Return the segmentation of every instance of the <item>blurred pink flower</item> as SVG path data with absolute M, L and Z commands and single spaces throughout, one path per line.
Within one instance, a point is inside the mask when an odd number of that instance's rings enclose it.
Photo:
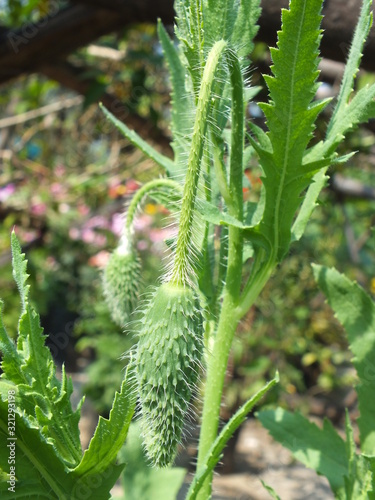
M 116 213 L 114 214 L 113 214 L 110 227 L 112 232 L 116 235 L 119 236 L 121 235 L 125 224 L 125 220 L 123 214 L 121 213 Z
M 88 244 L 92 244 L 98 246 L 102 246 L 106 245 L 107 240 L 105 236 L 97 233 L 94 230 L 90 228 L 84 228 L 81 233 L 81 240 Z
M 66 171 L 65 166 L 61 164 L 57 164 L 59 165 L 56 165 L 54 171 L 56 176 L 59 177 L 63 177 L 65 175 Z
M 151 225 L 153 221 L 153 217 L 152 217 L 149 215 L 141 215 L 135 219 L 134 226 L 135 230 L 137 231 L 141 231 L 147 228 Z
M 36 203 L 32 205 L 31 206 L 30 210 L 33 215 L 40 216 L 45 214 L 47 210 L 47 205 L 44 203 Z
M 108 228 L 109 224 L 107 218 L 98 215 L 91 218 L 84 224 L 84 228 L 95 228 L 93 227 Z
M 73 227 L 69 229 L 69 237 L 73 240 L 79 240 L 81 235 L 80 230 L 77 228 Z
M 12 183 L 10 183 L 5 186 L 0 188 L 0 202 L 4 202 L 5 201 L 14 193 L 16 189 L 14 184 Z
M 84 204 L 81 204 L 77 206 L 77 209 L 80 215 L 84 216 L 88 215 L 90 211 L 90 207 Z
M 57 196 L 63 194 L 65 195 L 66 191 L 66 189 L 64 185 L 60 183 L 56 182 L 55 182 L 50 185 L 50 193 L 55 196 Z
M 138 250 L 143 251 L 147 249 L 148 247 L 148 242 L 145 240 L 139 240 L 137 244 L 137 246 Z

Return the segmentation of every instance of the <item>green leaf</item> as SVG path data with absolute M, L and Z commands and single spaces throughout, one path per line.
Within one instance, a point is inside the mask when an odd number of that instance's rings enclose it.
M 89 483 L 91 477 L 102 474 L 113 464 L 120 449 L 125 441 L 134 412 L 135 406 L 134 389 L 133 385 L 129 383 L 129 378 L 126 376 L 122 384 L 120 393 L 116 393 L 112 408 L 108 420 L 100 416 L 98 424 L 94 435 L 91 440 L 88 448 L 85 452 L 81 461 L 77 467 L 71 472 L 83 481 L 87 480 Z
M 261 199 L 259 203 L 247 202 L 244 207 L 244 223 L 240 221 L 226 212 L 222 212 L 217 206 L 205 200 L 199 199 L 197 202 L 199 212 L 202 219 L 212 224 L 226 226 L 236 227 L 243 230 L 247 233 L 248 231 L 253 229 L 261 217 L 263 210 L 263 204 Z
M 231 37 L 231 45 L 236 49 L 237 53 L 240 58 L 250 55 L 253 50 L 254 43 L 253 41 L 259 29 L 257 23 L 261 13 L 260 2 L 259 0 L 244 0 L 240 2 L 236 19 L 233 27 L 233 31 Z
M 28 291 L 26 266 L 27 262 L 16 237 L 13 232 L 12 237 L 12 255 L 14 274 L 19 290 L 23 309 L 20 319 L 16 350 L 11 339 L 7 335 L 1 319 L 0 328 L 0 347 L 3 353 L 2 367 L 3 371 L 1 378 L 5 381 L 9 381 L 17 386 L 17 401 L 20 411 L 24 412 L 31 424 L 41 429 L 42 434 L 53 442 L 57 453 L 67 466 L 74 466 L 79 462 L 82 456 L 79 434 L 78 423 L 80 415 L 79 409 L 73 413 L 70 401 L 72 390 L 72 383 L 67 378 L 63 369 L 61 382 L 56 377 L 54 364 L 50 351 L 45 345 L 45 341 L 38 314 L 28 302 Z
M 349 465 L 349 475 L 345 479 L 345 488 L 346 498 L 352 498 L 358 500 L 368 500 L 368 494 L 371 493 L 373 479 L 370 462 L 363 456 L 356 453 L 356 445 L 354 440 L 353 431 L 350 421 L 348 411 L 346 411 L 346 438 L 347 453 Z
M 340 89 L 336 107 L 330 121 L 327 132 L 328 138 L 335 135 L 335 128 L 343 126 L 338 124 L 343 120 L 344 123 L 349 121 L 346 115 L 347 104 L 354 87 L 354 81 L 357 74 L 362 56 L 363 47 L 372 25 L 373 16 L 372 9 L 372 0 L 364 0 L 362 4 L 361 13 L 356 27 L 351 46 Z
M 198 91 L 201 77 L 203 72 L 204 33 L 203 24 L 203 11 L 202 0 L 175 0 L 174 7 L 177 15 L 175 32 L 177 37 L 182 43 L 195 93 Z
M 3 312 L 4 304 L 0 299 L 0 350 L 2 353 L 1 369 L 6 373 L 8 378 L 16 383 L 23 380 L 23 375 L 20 367 L 22 362 L 22 360 L 17 351 L 16 347 L 11 339 L 8 335 L 5 328 L 3 321 Z
M 14 230 L 13 229 L 11 236 L 12 258 L 13 276 L 18 288 L 21 299 L 22 307 L 22 313 L 25 309 L 28 297 L 29 287 L 26 283 L 29 276 L 26 271 L 27 263 L 25 258 L 25 254 L 22 254 L 21 248 L 17 238 Z
M 25 499 L 40 498 L 64 500 L 73 499 L 71 493 L 74 486 L 74 478 L 69 475 L 66 467 L 59 457 L 53 445 L 47 441 L 38 428 L 31 425 L 27 418 L 15 413 L 15 470 L 17 479 L 15 487 L 15 498 Z M 8 402 L 0 400 L 0 467 L 6 474 L 10 472 L 8 460 L 10 456 L 10 450 L 7 446 L 11 442 L 8 430 Z M 12 498 L 5 489 L 4 498 Z
M 321 36 L 320 25 L 322 17 L 320 13 L 322 4 L 322 0 L 291 0 L 290 10 L 282 10 L 282 29 L 279 33 L 278 49 L 270 49 L 273 61 L 272 71 L 274 76 L 265 76 L 271 99 L 270 103 L 261 105 L 266 117 L 269 131 L 267 134 L 271 148 L 253 144 L 258 153 L 264 173 L 263 182 L 266 194 L 265 209 L 258 229 L 271 244 L 275 260 L 280 261 L 288 249 L 291 238 L 291 225 L 297 209 L 301 201 L 300 194 L 310 183 L 314 172 L 304 162 L 304 154 L 313 132 L 315 119 L 328 102 L 312 102 L 316 93 L 317 87 L 319 44 Z M 257 136 L 262 138 L 262 143 L 267 144 L 259 130 Z
M 365 123 L 375 114 L 375 105 L 374 101 L 375 91 L 375 85 L 363 87 L 351 101 L 349 100 L 354 87 L 354 82 L 359 66 L 362 55 L 363 46 L 369 32 L 372 22 L 372 0 L 364 0 L 360 15 L 354 35 L 345 69 L 340 90 L 335 109 L 328 126 L 325 140 L 317 144 L 312 150 L 310 156 L 317 159 L 333 153 L 347 132 L 361 123 Z M 309 187 L 299 214 L 293 228 L 293 239 L 297 240 L 302 236 L 309 218 L 316 204 L 320 191 L 324 186 L 327 179 L 325 175 L 328 168 L 324 168 L 322 172 L 318 172 L 314 177 L 314 183 Z
M 345 443 L 340 437 L 334 429 L 331 423 L 326 419 L 322 430 L 298 413 L 294 414 L 287 411 L 281 408 L 275 410 L 267 410 L 259 412 L 258 417 L 262 424 L 278 442 L 291 451 L 294 457 L 310 468 L 327 477 L 333 491 L 337 492 L 344 487 L 344 477 L 348 475 L 349 467 L 346 451 Z
M 361 287 L 344 276 L 334 269 L 313 265 L 315 279 L 326 296 L 329 304 L 335 312 L 336 316 L 347 332 L 350 348 L 354 356 L 352 361 L 358 375 L 360 382 L 356 388 L 358 396 L 360 416 L 358 420 L 362 452 L 369 455 L 375 455 L 375 428 L 374 424 L 375 408 L 375 306 L 372 300 Z
M 318 205 L 317 200 L 320 193 L 327 183 L 329 178 L 325 173 L 327 169 L 323 169 L 316 173 L 312 179 L 312 183 L 309 187 L 305 196 L 302 204 L 296 219 L 293 224 L 292 229 L 292 241 L 297 241 L 301 238 L 304 233 L 307 224 L 315 207 Z
M 195 500 L 199 491 L 203 484 L 207 476 L 211 473 L 222 456 L 222 453 L 228 441 L 237 429 L 245 420 L 247 415 L 266 393 L 279 382 L 279 375 L 277 373 L 274 379 L 269 382 L 250 399 L 236 412 L 222 430 L 212 445 L 209 452 L 206 457 L 203 464 L 197 472 L 191 484 L 185 500 Z
M 194 99 L 192 94 L 188 92 L 186 87 L 185 68 L 180 58 L 178 50 L 170 39 L 160 20 L 158 21 L 158 34 L 166 59 L 169 70 L 172 88 L 171 98 L 172 110 L 172 117 L 171 130 L 173 138 L 172 146 L 175 154 L 175 163 L 182 169 L 188 152 L 190 147 L 190 141 L 191 133 L 194 124 L 193 120 L 194 114 Z
M 148 500 L 152 499 L 175 500 L 184 480 L 187 470 L 180 468 L 167 468 L 159 469 L 154 467 L 150 467 L 149 462 L 145 455 L 139 422 L 133 422 L 130 427 L 126 442 L 120 453 L 120 459 L 128 463 L 122 475 L 122 482 L 124 489 L 126 500 Z
M 149 158 L 164 169 L 168 174 L 168 175 L 173 176 L 176 172 L 176 166 L 174 162 L 167 157 L 158 152 L 145 141 L 134 131 L 130 129 L 123 123 L 119 120 L 108 110 L 100 103 L 100 107 L 104 114 L 113 125 L 136 147 L 141 151 Z

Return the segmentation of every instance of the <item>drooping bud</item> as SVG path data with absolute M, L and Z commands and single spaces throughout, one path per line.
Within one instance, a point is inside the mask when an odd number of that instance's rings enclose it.
M 174 460 L 181 437 L 183 425 L 196 384 L 203 356 L 204 332 L 203 317 L 198 297 L 192 288 L 171 283 L 164 283 L 154 293 L 142 320 L 136 358 L 136 372 L 138 387 L 138 394 L 142 416 L 141 425 L 147 454 L 154 465 L 161 467 L 169 466 Z
M 141 267 L 140 260 L 134 249 L 130 248 L 123 238 L 119 245 L 111 255 L 103 274 L 103 292 L 113 320 L 122 328 L 129 322 L 131 313 L 135 310 L 138 301 Z

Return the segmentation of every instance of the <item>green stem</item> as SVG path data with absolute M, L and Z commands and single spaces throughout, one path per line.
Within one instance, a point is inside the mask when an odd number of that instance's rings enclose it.
M 137 212 L 140 206 L 143 202 L 146 196 L 152 192 L 161 188 L 166 187 L 171 190 L 173 194 L 182 196 L 182 188 L 180 184 L 175 181 L 170 179 L 163 178 L 150 181 L 141 187 L 134 195 L 128 207 L 126 215 L 125 230 L 126 236 L 132 235 L 132 226 Z
M 197 471 L 199 471 L 209 450 L 217 435 L 218 429 L 221 400 L 229 354 L 239 318 L 235 313 L 238 303 L 239 284 L 241 283 L 242 261 L 242 241 L 241 232 L 238 228 L 229 227 L 229 239 L 228 262 L 227 279 L 224 291 L 223 302 L 212 354 L 209 359 L 205 389 L 198 457 Z M 197 498 L 203 500 L 210 498 L 212 475 L 209 475 L 204 484 Z
M 202 467 L 206 456 L 217 436 L 219 421 L 221 400 L 227 364 L 232 343 L 239 319 L 237 308 L 240 298 L 243 240 L 242 232 L 238 227 L 230 226 L 228 232 L 228 265 L 221 312 L 213 351 L 209 362 L 206 381 L 198 457 L 197 471 Z M 243 202 L 242 187 L 243 169 L 242 164 L 244 140 L 244 108 L 242 75 L 237 57 L 233 53 L 229 53 L 228 58 L 232 87 L 232 150 L 230 167 L 228 211 L 241 222 L 243 218 Z M 211 492 L 212 474 L 209 474 L 198 495 L 198 500 L 207 500 L 210 496 Z
M 211 91 L 214 80 L 215 72 L 222 54 L 226 50 L 227 43 L 223 40 L 215 43 L 208 56 L 203 74 L 199 95 L 190 151 L 188 159 L 188 166 L 185 181 L 176 248 L 174 263 L 172 272 L 171 281 L 177 284 L 182 285 L 188 281 L 188 265 L 191 252 L 192 226 L 196 195 L 203 152 L 210 103 Z

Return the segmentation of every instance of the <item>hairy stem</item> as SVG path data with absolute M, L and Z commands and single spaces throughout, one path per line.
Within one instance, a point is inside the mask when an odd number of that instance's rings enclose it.
M 221 312 L 212 355 L 208 367 L 205 390 L 197 469 L 202 467 L 207 454 L 217 435 L 218 429 L 221 400 L 227 364 L 232 343 L 239 319 L 237 308 L 239 302 L 242 270 L 242 261 L 243 239 L 242 232 L 238 227 L 230 226 L 228 233 L 228 265 Z M 237 57 L 233 53 L 229 53 L 228 58 L 232 87 L 232 149 L 230 165 L 229 193 L 228 212 L 242 222 L 243 216 L 242 181 L 243 175 L 242 161 L 243 157 L 244 133 L 244 107 L 242 75 Z M 212 473 L 206 479 L 198 496 L 199 500 L 205 500 L 210 497 L 212 478 Z
M 191 147 L 188 159 L 188 165 L 184 188 L 180 219 L 179 230 L 177 240 L 174 264 L 172 272 L 171 281 L 177 284 L 184 285 L 188 278 L 188 269 L 189 255 L 191 252 L 192 224 L 201 163 L 203 154 L 204 144 L 207 125 L 207 120 L 210 107 L 210 97 L 216 69 L 220 60 L 221 55 L 225 50 L 227 45 L 225 41 L 219 41 L 215 43 L 208 56 L 202 79 L 199 95 Z
M 147 183 L 138 190 L 134 195 L 130 203 L 126 214 L 125 231 L 126 235 L 132 235 L 132 227 L 136 213 L 143 201 L 145 197 L 151 193 L 151 192 L 165 187 L 171 190 L 175 194 L 182 194 L 182 188 L 180 184 L 175 181 L 170 179 L 163 178 L 161 179 L 156 179 Z

